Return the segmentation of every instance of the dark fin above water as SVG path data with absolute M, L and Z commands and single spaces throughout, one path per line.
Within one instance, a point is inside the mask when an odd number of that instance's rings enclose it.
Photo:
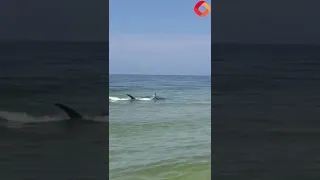
M 59 103 L 57 103 L 54 105 L 61 109 L 65 111 L 71 119 L 78 118 L 82 118 L 82 116 L 77 112 L 69 107 Z
M 136 98 L 134 97 L 129 94 L 126 95 L 129 96 L 132 100 Z

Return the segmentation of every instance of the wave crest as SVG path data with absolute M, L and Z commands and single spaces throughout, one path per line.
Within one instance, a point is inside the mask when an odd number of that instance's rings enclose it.
M 56 115 L 48 115 L 36 116 L 29 114 L 25 112 L 16 112 L 4 111 L 0 111 L 0 121 L 4 121 L 22 123 L 22 124 L 27 123 L 40 123 L 49 122 L 60 121 L 64 119 L 68 119 L 68 117 Z M 101 122 L 107 122 L 107 116 L 84 116 L 84 119 L 90 119 L 94 121 Z
M 128 101 L 132 99 L 128 98 L 123 98 L 111 96 L 109 96 L 109 101 L 113 102 L 122 101 Z M 135 100 L 142 101 L 147 101 L 154 100 L 152 98 L 142 97 L 135 97 L 134 101 Z

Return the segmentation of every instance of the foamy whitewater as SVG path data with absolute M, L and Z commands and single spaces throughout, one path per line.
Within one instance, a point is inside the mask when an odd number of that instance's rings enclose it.
M 165 100 L 165 98 L 158 96 L 155 95 L 151 96 L 143 96 L 145 97 L 132 96 L 136 99 L 132 99 L 129 97 L 123 98 L 125 97 L 120 98 L 122 97 L 117 97 L 109 96 L 109 101 L 113 102 L 120 101 L 129 101 L 133 100 L 138 101 L 148 101 L 161 100 Z
M 70 117 L 66 116 L 35 116 L 29 115 L 25 113 L 13 112 L 0 111 L 0 128 L 4 128 L 13 129 L 13 128 L 23 130 L 27 130 L 31 128 L 29 127 L 33 127 L 44 128 L 44 125 L 60 125 L 62 129 L 64 128 L 66 121 L 70 119 Z M 83 120 L 76 122 L 79 124 L 84 123 L 82 124 L 86 125 L 90 122 L 91 123 L 103 124 L 103 122 L 106 126 L 108 122 L 108 116 L 83 116 Z M 53 133 L 48 131 L 49 130 L 47 129 L 43 132 L 49 133 Z M 87 123 L 84 122 L 89 122 Z
M 0 111 L 0 121 L 4 121 L 5 120 L 11 122 L 9 121 L 15 122 L 19 122 L 23 124 L 34 123 L 41 123 L 59 121 L 69 119 L 71 118 L 66 115 L 52 115 L 36 116 L 28 115 L 27 113 L 13 112 Z M 88 116 L 84 115 L 83 118 L 85 119 L 89 119 L 98 122 L 108 122 L 108 117 L 106 116 Z

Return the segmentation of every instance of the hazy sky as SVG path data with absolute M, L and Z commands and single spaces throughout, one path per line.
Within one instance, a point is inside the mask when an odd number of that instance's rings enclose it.
M 0 0 L 0 39 L 11 39 L 81 41 L 108 41 L 108 15 L 110 14 L 110 35 L 111 40 L 110 49 L 110 73 L 117 73 L 194 74 L 210 74 L 210 57 L 208 44 L 210 39 L 210 17 L 200 18 L 193 13 L 193 6 L 199 0 L 159 0 L 155 1 L 137 0 L 110 0 L 110 13 L 108 11 L 108 0 L 102 0 Z M 295 0 L 270 0 L 266 1 L 248 0 L 216 0 L 208 3 L 212 6 L 213 24 L 213 42 L 265 43 L 313 43 L 320 44 L 320 10 L 320 1 L 316 0 L 299 1 Z
M 196 15 L 193 10 L 194 5 L 199 1 L 195 0 L 156 1 L 138 0 L 132 1 L 124 0 L 110 0 L 110 17 L 109 21 L 110 39 L 109 45 L 110 49 L 110 73 L 131 74 L 175 74 L 210 75 L 210 63 L 211 59 L 210 52 L 211 45 L 210 24 L 210 16 L 201 18 Z M 210 5 L 212 1 L 207 1 Z

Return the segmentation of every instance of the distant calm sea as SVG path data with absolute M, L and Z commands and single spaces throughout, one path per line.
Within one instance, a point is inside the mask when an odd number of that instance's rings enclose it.
M 210 76 L 163 76 L 141 75 L 110 75 L 110 88 L 109 92 L 110 104 L 110 154 L 109 158 L 110 166 L 110 180 L 158 180 L 162 179 L 171 180 L 192 180 L 199 179 L 203 180 L 210 179 L 211 125 L 211 118 Z M 125 94 L 130 94 L 140 100 L 130 101 Z M 154 101 L 150 99 L 155 92 L 161 100 Z
M 107 169 L 108 157 L 107 153 L 108 149 L 107 141 L 108 135 L 108 128 L 105 117 L 101 114 L 108 111 L 108 102 L 107 98 L 108 88 L 108 43 L 70 43 L 48 42 L 0 42 L 0 120 L 9 120 L 7 127 L 0 127 L 0 179 L 16 180 L 29 179 L 49 180 L 94 179 L 104 180 L 108 178 Z M 103 124 L 79 126 L 73 131 L 67 131 L 64 124 L 57 121 L 68 118 L 65 113 L 53 105 L 55 103 L 63 103 L 73 108 L 83 115 Z M 24 126 L 29 122 L 35 122 L 34 126 Z
M 291 180 L 295 179 L 312 180 L 320 179 L 320 83 L 320 46 L 308 45 L 245 45 L 217 44 L 213 46 L 212 93 L 212 142 L 213 146 L 212 153 L 212 178 L 222 180 L 248 179 L 271 180 Z

